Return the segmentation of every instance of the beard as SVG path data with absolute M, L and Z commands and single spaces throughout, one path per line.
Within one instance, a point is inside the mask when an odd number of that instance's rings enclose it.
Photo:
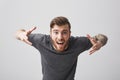
M 68 42 L 70 41 L 66 40 L 68 41 L 63 40 L 57 41 L 52 40 L 52 42 L 53 46 L 56 51 L 61 52 L 65 51 L 68 47 Z

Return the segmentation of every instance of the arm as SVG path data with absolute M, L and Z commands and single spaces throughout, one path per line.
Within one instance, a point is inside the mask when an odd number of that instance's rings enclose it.
M 94 53 L 94 52 L 98 50 L 105 45 L 106 45 L 108 39 L 107 36 L 106 36 L 102 34 L 99 34 L 97 35 L 93 37 L 92 37 L 89 35 L 87 35 L 88 39 L 89 39 L 93 46 L 91 48 L 89 54 L 90 52 L 90 55 Z
M 15 35 L 16 37 L 16 39 L 20 40 L 30 45 L 32 45 L 32 44 L 28 39 L 28 35 L 31 34 L 32 31 L 36 29 L 36 27 L 34 27 L 28 30 L 21 29 L 17 31 Z

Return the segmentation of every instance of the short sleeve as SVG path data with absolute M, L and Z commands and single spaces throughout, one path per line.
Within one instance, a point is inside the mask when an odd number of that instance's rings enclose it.
M 41 45 L 44 38 L 44 34 L 31 34 L 28 36 L 28 40 L 33 44 L 31 45 L 37 48 L 40 44 Z
M 87 37 L 71 37 L 70 44 L 70 46 L 71 48 L 76 50 L 77 51 L 82 52 L 91 48 L 92 46 L 91 42 L 90 41 Z

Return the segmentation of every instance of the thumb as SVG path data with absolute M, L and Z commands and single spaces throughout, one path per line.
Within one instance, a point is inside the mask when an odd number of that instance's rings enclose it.
M 87 37 L 91 42 L 93 44 L 97 43 L 96 42 L 96 40 L 88 34 L 87 33 Z

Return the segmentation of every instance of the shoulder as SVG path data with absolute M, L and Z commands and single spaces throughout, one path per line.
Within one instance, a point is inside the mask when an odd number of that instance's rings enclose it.
M 87 37 L 81 36 L 80 37 L 78 36 L 75 37 L 71 36 L 70 39 L 70 44 L 71 48 L 72 46 L 80 48 L 80 47 L 85 48 L 87 49 L 91 47 L 92 45 L 90 41 Z
M 30 34 L 28 37 L 29 40 L 33 42 L 43 42 L 49 39 L 49 35 L 38 33 L 36 34 Z
M 75 36 L 71 36 L 70 39 L 70 41 L 75 42 L 75 41 L 78 42 L 90 42 L 88 38 L 83 36 L 78 37 L 80 36 L 73 37 Z

